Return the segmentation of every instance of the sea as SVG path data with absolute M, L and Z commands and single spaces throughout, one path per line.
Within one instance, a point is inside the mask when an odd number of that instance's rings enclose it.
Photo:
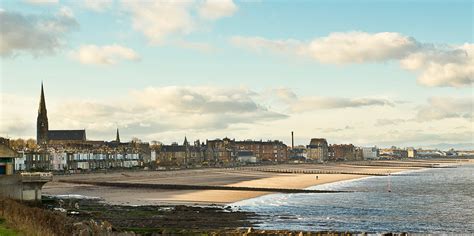
M 447 234 L 474 234 L 474 164 L 458 166 L 454 168 L 434 168 L 412 171 L 399 172 L 390 176 L 377 176 L 321 185 L 308 188 L 309 189 L 355 191 L 347 193 L 313 193 L 291 194 L 272 194 L 242 201 L 232 204 L 242 210 L 255 212 L 258 216 L 255 220 L 257 228 L 266 229 L 305 231 L 326 231 L 349 232 L 383 233 L 390 232 L 394 233 Z

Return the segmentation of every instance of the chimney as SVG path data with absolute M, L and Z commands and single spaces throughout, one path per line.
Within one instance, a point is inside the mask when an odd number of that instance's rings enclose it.
M 291 144 L 292 142 L 291 147 L 293 151 L 294 148 L 294 133 L 292 130 L 291 135 Z

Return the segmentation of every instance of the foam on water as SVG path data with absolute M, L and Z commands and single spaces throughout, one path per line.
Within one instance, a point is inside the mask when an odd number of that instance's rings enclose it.
M 472 204 L 474 197 L 473 179 L 474 175 L 474 165 L 466 165 L 455 168 L 443 168 L 408 171 L 387 177 L 377 176 L 326 184 L 312 187 L 308 189 L 346 190 L 357 191 L 353 193 L 328 193 L 320 194 L 316 193 L 302 194 L 273 194 L 246 200 L 235 203 L 240 209 L 252 211 L 261 215 L 259 227 L 267 229 L 320 230 L 378 232 L 449 233 L 474 233 L 474 210 Z M 387 192 L 387 184 L 390 178 L 392 192 Z M 409 173 L 411 175 L 399 175 Z
M 82 195 L 76 194 L 66 194 L 64 195 L 44 195 L 44 196 L 56 198 L 61 199 L 82 199 L 95 200 L 99 200 L 102 198 L 98 197 L 95 197 Z

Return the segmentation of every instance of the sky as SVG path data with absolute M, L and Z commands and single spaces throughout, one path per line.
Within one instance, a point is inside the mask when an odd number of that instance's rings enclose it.
M 299 1 L 279 0 L 267 1 L 197 0 L 193 1 L 111 0 L 0 0 L 0 136 L 15 138 L 34 138 L 41 83 L 44 84 L 50 129 L 86 129 L 88 140 L 113 140 L 118 127 L 123 141 L 136 137 L 144 141 L 181 142 L 186 135 L 188 140 L 224 138 L 278 140 L 291 144 L 291 131 L 295 131 L 295 144 L 308 145 L 311 138 L 326 138 L 329 143 L 352 143 L 359 146 L 376 146 L 426 147 L 442 143 L 474 147 L 473 118 L 474 45 L 473 41 L 474 3 L 470 1 L 367 1 Z

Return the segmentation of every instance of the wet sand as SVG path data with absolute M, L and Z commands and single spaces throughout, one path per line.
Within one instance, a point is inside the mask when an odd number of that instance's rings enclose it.
M 43 194 L 50 195 L 57 195 L 74 194 L 92 197 L 99 197 L 109 204 L 140 205 L 155 205 L 198 204 L 203 205 L 216 204 L 223 205 L 268 194 L 269 192 L 214 190 L 170 190 L 129 188 L 107 187 L 79 184 L 62 183 L 57 180 L 68 180 L 91 181 L 137 183 L 176 184 L 222 186 L 233 186 L 267 188 L 283 188 L 302 189 L 317 185 L 341 181 L 367 177 L 366 175 L 348 174 L 291 174 L 272 172 L 265 172 L 256 170 L 261 167 L 248 167 L 244 168 L 228 169 L 211 168 L 203 169 L 168 171 L 129 171 L 109 173 L 80 174 L 64 176 L 55 176 L 54 181 L 46 184 L 43 189 Z M 276 170 L 315 170 L 336 171 L 350 173 L 367 173 L 382 174 L 395 173 L 403 171 L 422 169 L 419 165 L 424 164 L 456 165 L 466 163 L 474 163 L 473 160 L 459 162 L 455 160 L 432 160 L 400 161 L 373 161 L 369 162 L 320 164 L 292 164 L 264 166 Z

